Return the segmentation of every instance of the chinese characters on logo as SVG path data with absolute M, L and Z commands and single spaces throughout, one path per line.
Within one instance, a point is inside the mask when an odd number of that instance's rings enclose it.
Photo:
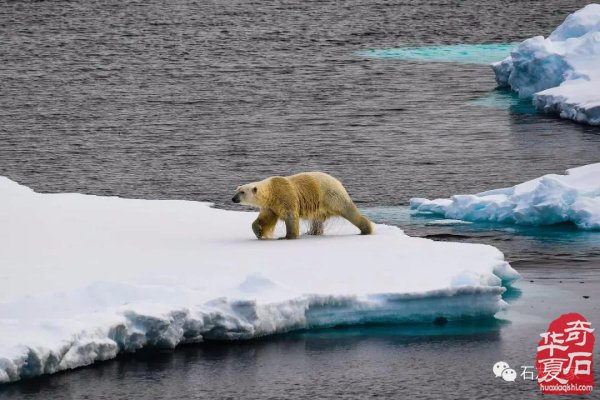
M 548 331 L 540 334 L 541 338 L 537 348 L 536 365 L 538 373 L 538 384 L 544 394 L 587 394 L 592 390 L 594 383 L 592 358 L 594 342 L 594 330 L 584 317 L 576 313 L 572 313 L 563 315 L 551 323 Z

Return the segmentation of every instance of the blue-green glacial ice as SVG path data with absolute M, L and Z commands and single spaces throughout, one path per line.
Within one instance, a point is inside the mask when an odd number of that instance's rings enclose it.
M 512 113 L 519 114 L 535 114 L 537 111 L 531 99 L 525 99 L 521 98 L 515 93 L 511 91 L 503 89 L 497 89 L 483 96 L 472 99 L 469 104 L 474 106 L 486 108 L 508 110 Z

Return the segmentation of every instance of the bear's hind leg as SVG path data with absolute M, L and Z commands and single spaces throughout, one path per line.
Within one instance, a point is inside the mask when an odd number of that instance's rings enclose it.
M 285 220 L 286 230 L 286 234 L 285 239 L 297 239 L 299 236 L 299 216 L 292 213 L 289 213 L 286 219 Z
M 310 235 L 323 235 L 324 231 L 324 220 L 315 219 L 311 221 L 311 224 L 310 229 L 308 233 Z
M 342 212 L 342 217 L 346 219 L 361 230 L 361 235 L 368 235 L 373 233 L 373 228 L 371 222 L 365 217 L 361 214 L 354 204 L 348 204 Z

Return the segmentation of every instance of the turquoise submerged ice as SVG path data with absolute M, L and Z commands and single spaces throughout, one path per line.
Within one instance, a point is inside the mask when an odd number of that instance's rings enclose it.
M 508 90 L 494 90 L 483 96 L 473 99 L 468 104 L 480 107 L 507 110 L 514 114 L 536 114 L 536 108 L 530 99 L 523 99 L 513 92 Z
M 550 174 L 520 184 L 513 187 L 498 189 L 472 195 L 455 195 L 448 199 L 431 200 L 419 198 L 411 198 L 411 208 L 420 213 L 426 213 L 443 216 L 447 218 L 475 221 L 510 223 L 524 225 L 547 225 L 566 222 L 571 222 L 581 229 L 600 230 L 600 162 L 568 170 L 565 175 Z
M 403 60 L 438 62 L 448 62 L 472 64 L 489 64 L 502 59 L 508 56 L 515 43 L 498 43 L 496 44 L 467 44 L 415 47 L 383 49 L 378 49 L 370 50 L 359 53 L 359 55 L 372 58 L 391 58 Z

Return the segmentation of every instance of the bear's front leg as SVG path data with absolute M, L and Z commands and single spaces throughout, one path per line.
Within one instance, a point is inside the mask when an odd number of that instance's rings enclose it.
M 297 239 L 299 236 L 299 216 L 292 213 L 288 213 L 288 215 L 286 219 L 285 218 L 286 230 L 286 234 L 285 239 Z
M 252 223 L 252 229 L 255 235 L 258 239 L 261 239 L 262 237 L 262 227 L 258 218 Z
M 271 237 L 276 225 L 278 218 L 272 211 L 268 210 L 261 210 L 257 218 L 252 225 L 252 229 L 254 233 L 258 239 L 266 239 Z

